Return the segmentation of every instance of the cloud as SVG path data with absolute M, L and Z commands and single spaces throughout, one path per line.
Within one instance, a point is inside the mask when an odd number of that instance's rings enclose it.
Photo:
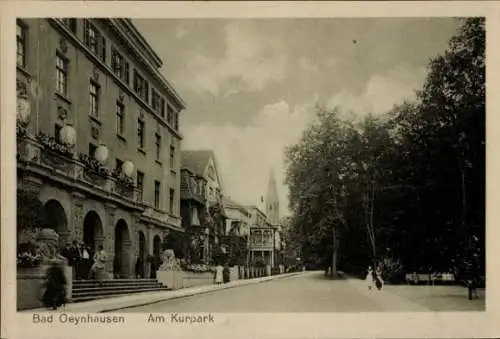
M 300 57 L 297 62 L 299 68 L 309 73 L 315 73 L 319 71 L 319 70 L 318 66 L 313 63 L 312 62 L 309 58 L 305 57 Z
M 287 61 L 285 54 L 278 51 L 272 40 L 256 32 L 251 26 L 241 23 L 231 22 L 225 26 L 225 37 L 226 49 L 223 57 L 211 57 L 193 51 L 187 60 L 185 70 L 178 77 L 183 85 L 199 93 L 208 93 L 214 95 L 229 95 L 243 91 L 261 90 L 271 81 L 281 81 L 285 74 L 285 68 Z
M 307 105 L 301 105 L 293 107 L 283 101 L 264 106 L 255 116 L 251 123 L 245 126 L 238 126 L 230 124 L 219 125 L 211 123 L 207 124 L 186 124 L 183 128 L 183 149 L 211 149 L 215 151 L 222 175 L 224 194 L 243 204 L 258 204 L 261 196 L 266 196 L 270 169 L 274 169 L 280 198 L 281 215 L 288 214 L 288 191 L 286 186 L 282 184 L 284 179 L 284 152 L 285 146 L 295 143 L 300 139 L 303 130 L 312 120 L 314 116 L 313 106 Z
M 338 107 L 344 113 L 352 112 L 359 116 L 365 115 L 369 113 L 378 114 L 384 113 L 391 109 L 395 104 L 400 104 L 406 99 L 411 99 L 415 98 L 415 91 L 423 85 L 427 72 L 426 68 L 410 69 L 402 65 L 398 65 L 384 74 L 374 74 L 365 85 L 364 90 L 361 94 L 356 94 L 344 89 L 334 94 L 327 102 L 327 107 Z

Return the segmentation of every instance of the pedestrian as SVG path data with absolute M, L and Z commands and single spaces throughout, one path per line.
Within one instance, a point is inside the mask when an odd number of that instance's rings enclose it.
M 107 255 L 105 251 L 104 250 L 102 245 L 100 245 L 98 249 L 98 252 L 95 253 L 94 258 L 94 263 L 91 268 L 89 276 L 89 279 L 92 279 L 97 281 L 101 287 L 102 285 L 103 287 L 103 282 L 105 266 L 107 259 Z
M 142 257 L 143 256 L 139 256 L 136 261 L 135 270 L 136 277 L 137 279 L 141 279 L 144 278 L 144 261 Z
M 80 243 L 81 263 L 80 278 L 83 279 L 88 276 L 88 274 L 90 267 L 90 256 L 89 252 L 86 247 L 84 243 Z
M 375 273 L 375 280 L 377 289 L 380 290 L 383 288 L 384 282 L 382 276 L 382 270 L 380 266 L 377 266 Z
M 50 266 L 47 270 L 44 285 L 45 290 L 42 297 L 42 301 L 45 306 L 51 308 L 55 310 L 66 303 L 66 284 L 67 284 L 63 269 L 60 264 L 55 263 Z
M 219 263 L 216 267 L 215 278 L 215 282 L 217 285 L 221 285 L 223 281 L 223 272 L 224 268 Z
M 78 242 L 77 240 L 73 240 L 72 245 L 69 250 L 69 256 L 70 256 L 68 264 L 72 267 L 72 279 L 74 280 L 78 278 L 78 271 L 80 267 L 80 253 L 79 249 Z
M 365 280 L 366 284 L 367 284 L 368 290 L 371 290 L 373 285 L 373 270 L 371 266 L 370 267 L 369 265 L 368 270 Z
M 227 264 L 225 264 L 223 268 L 223 281 L 224 283 L 228 283 L 230 280 L 230 270 Z
M 70 254 L 71 244 L 72 243 L 68 242 L 64 245 L 66 246 L 61 250 L 61 255 L 67 259 L 68 263 L 69 264 L 71 256 Z

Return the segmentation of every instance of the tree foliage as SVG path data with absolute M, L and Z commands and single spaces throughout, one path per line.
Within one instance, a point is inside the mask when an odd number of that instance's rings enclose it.
M 431 60 L 426 80 L 415 101 L 405 103 L 380 116 L 367 115 L 359 124 L 339 118 L 338 110 L 318 108 L 317 119 L 305 131 L 299 143 L 286 150 L 287 167 L 286 180 L 290 190 L 291 231 L 300 241 L 304 258 L 315 265 L 332 265 L 332 251 L 338 251 L 339 264 L 342 269 L 355 273 L 363 271 L 369 265 L 387 256 L 399 260 L 406 270 L 449 270 L 471 245 L 470 239 L 479 239 L 477 247 L 482 250 L 482 266 L 484 270 L 485 188 L 485 41 L 484 19 L 474 18 L 464 20 L 445 53 Z

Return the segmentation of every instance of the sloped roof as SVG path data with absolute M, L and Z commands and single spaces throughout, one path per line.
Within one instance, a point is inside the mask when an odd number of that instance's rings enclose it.
M 181 151 L 181 167 L 186 168 L 192 171 L 197 175 L 202 176 L 206 167 L 210 160 L 210 158 L 215 158 L 214 152 L 210 150 L 197 150 L 193 151 L 189 150 L 190 151 Z
M 244 213 L 248 215 L 251 215 L 251 212 L 244 206 L 236 202 L 229 197 L 225 196 L 223 196 L 223 206 L 226 208 L 234 208 L 239 210 Z

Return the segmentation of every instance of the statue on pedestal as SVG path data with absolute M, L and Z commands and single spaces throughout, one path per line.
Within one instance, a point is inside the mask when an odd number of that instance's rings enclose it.
M 162 263 L 160 267 L 159 266 L 159 270 L 168 271 L 176 271 L 180 270 L 180 261 L 175 258 L 175 254 L 173 250 L 171 249 L 167 249 L 162 253 L 161 260 L 162 258 Z

